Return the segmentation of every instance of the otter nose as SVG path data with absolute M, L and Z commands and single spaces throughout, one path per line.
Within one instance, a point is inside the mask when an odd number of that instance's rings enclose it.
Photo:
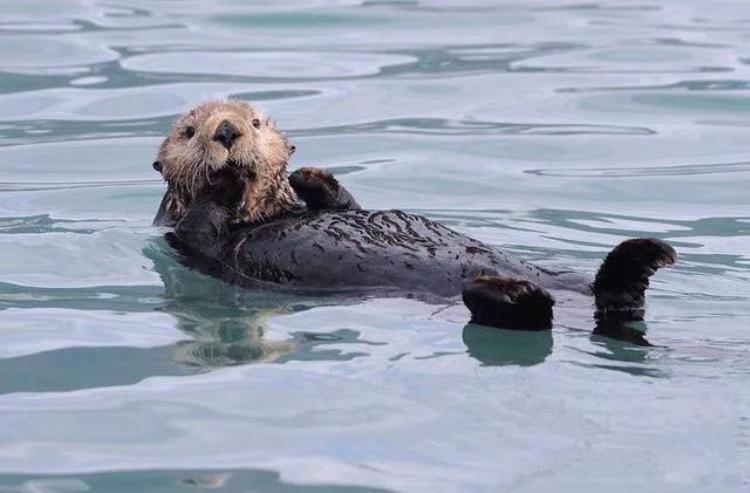
M 219 125 L 216 130 L 213 139 L 220 142 L 228 149 L 231 148 L 235 140 L 241 135 L 237 128 L 228 121 L 224 119 Z

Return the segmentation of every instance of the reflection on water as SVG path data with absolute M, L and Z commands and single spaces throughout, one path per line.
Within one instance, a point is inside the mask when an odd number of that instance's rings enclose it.
M 649 359 L 654 356 L 653 345 L 646 339 L 647 325 L 643 322 L 597 321 L 591 337 L 592 343 L 598 348 L 594 353 L 598 358 L 605 361 L 592 364 L 593 366 L 605 369 L 624 372 L 631 375 L 646 376 L 657 378 L 666 378 L 667 374 L 664 370 L 650 365 Z
M 507 365 L 530 366 L 542 363 L 551 354 L 553 347 L 553 339 L 551 331 L 525 332 L 509 330 L 500 330 L 478 325 L 469 324 L 463 328 L 463 341 L 467 348 L 469 355 L 485 365 Z
M 748 357 L 750 215 L 747 202 L 749 86 L 745 4 L 729 0 L 601 1 L 376 1 L 321 2 L 77 1 L 33 0 L 1 3 L 0 21 L 0 491 L 178 491 L 208 488 L 230 491 L 488 491 L 591 490 L 600 483 L 616 490 L 745 491 L 750 483 Z M 365 207 L 410 209 L 551 268 L 571 268 L 592 274 L 611 247 L 626 237 L 655 236 L 673 243 L 681 255 L 677 268 L 658 272 L 650 289 L 645 324 L 597 325 L 587 302 L 557 311 L 553 331 L 529 334 L 465 325 L 469 315 L 461 305 L 437 306 L 400 298 L 346 302 L 238 289 L 180 266 L 150 223 L 165 188 L 149 164 L 172 119 L 199 100 L 232 96 L 254 101 L 276 119 L 298 147 L 291 168 L 307 164 L 330 167 Z
M 602 337 L 602 339 L 611 339 L 628 342 L 638 346 L 652 346 L 646 338 L 647 327 L 645 323 L 640 320 L 633 322 L 624 322 L 616 320 L 598 320 L 593 331 L 593 335 Z
M 257 362 L 288 362 L 296 359 L 313 360 L 336 360 L 348 359 L 363 354 L 324 349 L 327 344 L 360 343 L 358 331 L 338 330 L 330 332 L 306 331 L 291 333 L 286 340 L 270 340 L 267 336 L 269 319 L 280 315 L 296 313 L 335 302 L 331 300 L 297 296 L 280 292 L 243 289 L 184 267 L 175 257 L 176 253 L 161 240 L 148 244 L 143 254 L 151 260 L 164 285 L 164 304 L 160 309 L 176 318 L 178 329 L 190 337 L 180 341 L 170 347 L 172 360 L 196 369 L 204 369 Z
M 199 368 L 214 367 L 258 361 L 273 361 L 282 353 L 294 350 L 294 341 L 266 341 L 264 337 L 266 321 L 271 317 L 296 309 L 293 305 L 287 306 L 272 293 L 247 291 L 185 268 L 175 258 L 163 241 L 149 245 L 143 253 L 152 260 L 155 271 L 159 273 L 165 289 L 163 310 L 176 318 L 179 330 L 190 336 L 189 340 L 182 341 L 172 347 L 172 358 L 182 363 Z

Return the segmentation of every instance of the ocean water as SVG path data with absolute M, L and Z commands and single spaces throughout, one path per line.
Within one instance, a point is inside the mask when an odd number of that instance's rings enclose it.
M 745 0 L 271 1 L 8 0 L 0 2 L 0 492 L 150 491 L 293 492 L 737 492 L 750 490 L 750 5 Z M 610 248 L 627 237 L 652 236 L 668 240 L 681 254 L 676 267 L 656 273 L 649 294 L 645 346 L 593 335 L 589 310 L 561 311 L 551 332 L 529 334 L 467 326 L 462 306 L 435 306 L 401 298 L 347 303 L 240 290 L 179 266 L 151 222 L 165 186 L 150 165 L 172 118 L 201 100 L 231 96 L 254 101 L 277 120 L 298 147 L 290 168 L 308 164 L 332 169 L 365 207 L 412 210 L 545 266 L 594 272 Z

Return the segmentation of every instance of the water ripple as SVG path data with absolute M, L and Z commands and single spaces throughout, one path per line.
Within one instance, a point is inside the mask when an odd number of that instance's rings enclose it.
M 121 61 L 122 67 L 128 70 L 159 73 L 203 74 L 242 76 L 255 78 L 289 80 L 297 78 L 308 80 L 332 79 L 366 75 L 379 72 L 383 67 L 408 63 L 412 58 L 405 56 L 343 52 L 302 52 L 266 51 L 233 53 L 229 52 L 175 52 L 164 54 L 152 54 L 129 57 Z
M 592 485 L 620 485 L 622 489 L 744 491 L 747 487 L 748 427 L 750 224 L 747 207 L 748 147 L 748 16 L 736 0 L 593 1 L 389 0 L 256 2 L 27 0 L 3 2 L 0 11 L 0 349 L 0 491 L 191 491 L 198 487 L 229 491 L 433 491 L 590 490 Z M 411 299 L 335 300 L 237 288 L 183 267 L 150 223 L 165 186 L 149 165 L 172 119 L 198 101 L 229 96 L 252 100 L 275 118 L 298 146 L 290 168 L 312 163 L 332 170 L 365 207 L 410 209 L 551 269 L 573 269 L 592 276 L 611 247 L 627 237 L 655 236 L 669 241 L 680 252 L 676 268 L 658 271 L 650 283 L 646 323 L 618 330 L 595 325 L 591 300 L 559 294 L 553 331 L 521 334 L 475 326 L 460 301 L 438 306 Z
M 586 178 L 608 178 L 631 177 L 700 175 L 709 174 L 722 174 L 745 173 L 750 172 L 750 162 L 738 162 L 736 163 L 719 163 L 644 167 L 638 166 L 595 168 L 542 169 L 527 170 L 526 173 L 544 176 L 552 176 Z
M 290 131 L 290 135 L 303 136 L 380 133 L 419 134 L 448 136 L 491 135 L 503 134 L 512 135 L 541 135 L 554 136 L 577 135 L 651 135 L 655 132 L 647 128 L 607 125 L 565 124 L 531 124 L 496 122 L 472 120 L 451 120 L 435 118 L 399 118 L 380 121 L 321 128 L 314 128 Z

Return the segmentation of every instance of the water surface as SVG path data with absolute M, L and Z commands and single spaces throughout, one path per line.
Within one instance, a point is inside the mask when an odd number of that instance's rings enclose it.
M 609 491 L 624 492 L 746 491 L 750 485 L 750 255 L 750 70 L 750 8 L 742 1 L 343 1 L 333 2 L 71 1 L 0 1 L 0 492 L 146 491 L 379 492 Z M 561 311 L 551 333 L 525 334 L 467 326 L 462 306 L 440 307 L 400 298 L 347 304 L 237 289 L 181 267 L 150 223 L 165 187 L 149 164 L 171 120 L 200 100 L 230 96 L 254 101 L 275 118 L 298 146 L 291 167 L 312 164 L 332 169 L 366 208 L 406 208 L 544 265 L 593 272 L 610 247 L 630 236 L 655 236 L 671 242 L 681 254 L 677 268 L 657 273 L 649 293 L 646 346 L 593 335 L 589 309 Z

